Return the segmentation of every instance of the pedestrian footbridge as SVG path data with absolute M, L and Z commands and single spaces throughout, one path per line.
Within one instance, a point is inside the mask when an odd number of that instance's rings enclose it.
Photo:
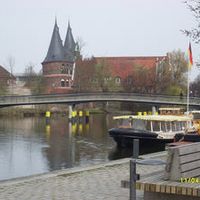
M 112 93 L 108 92 L 110 93 L 85 93 L 63 94 L 58 94 L 40 95 L 36 95 L 14 96 L 1 96 L 0 99 L 0 107 L 15 106 L 22 105 L 26 105 L 49 104 L 77 104 L 91 102 L 106 102 L 110 101 L 125 102 L 131 102 L 156 105 L 186 105 L 187 101 L 186 97 L 175 96 L 157 95 L 146 94 L 130 93 Z M 190 106 L 200 106 L 200 98 L 193 97 L 191 98 L 190 99 Z

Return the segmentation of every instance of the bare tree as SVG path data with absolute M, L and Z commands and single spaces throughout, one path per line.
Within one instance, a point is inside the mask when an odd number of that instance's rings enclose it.
M 11 55 L 10 54 L 7 58 L 8 65 L 10 72 L 10 79 L 11 77 L 10 81 L 11 79 L 10 85 L 11 83 L 11 92 L 13 95 L 13 78 L 12 80 L 13 76 L 13 70 L 15 63 L 15 58 Z
M 84 48 L 86 43 L 85 43 L 81 37 L 77 37 L 76 40 L 75 54 L 76 60 L 82 59 L 83 53 L 83 48 Z
M 163 93 L 171 95 L 177 95 L 181 92 L 179 91 L 186 91 L 186 86 L 187 81 L 186 77 L 188 66 L 188 62 L 186 57 L 185 56 L 184 52 L 182 52 L 179 50 L 168 53 L 167 59 L 163 62 L 160 64 L 163 66 L 160 66 L 161 70 L 159 73 L 159 79 L 157 79 L 157 92 L 159 93 Z
M 182 31 L 185 35 L 189 37 L 196 43 L 200 43 L 200 28 L 199 30 L 200 24 L 200 1 L 198 0 L 185 0 L 184 2 L 189 10 L 191 11 L 195 19 L 196 24 L 195 27 L 191 28 L 191 30 L 182 30 Z
M 75 73 L 74 80 L 74 88 L 76 92 L 88 92 L 92 91 L 95 87 L 95 86 L 93 83 L 91 84 L 92 77 L 94 77 L 95 71 L 95 67 L 96 62 L 95 58 L 91 57 L 93 58 L 78 59 L 76 63 Z
M 14 57 L 10 55 L 10 56 L 7 57 L 8 66 L 10 71 L 10 74 L 12 77 L 13 73 L 13 68 L 15 64 L 15 58 Z
M 44 92 L 44 87 L 42 71 L 41 71 L 38 73 L 36 73 L 34 69 L 35 65 L 30 62 L 26 67 L 24 73 L 25 78 L 26 76 L 25 81 L 26 88 L 27 86 L 31 91 L 32 94 L 40 94 Z

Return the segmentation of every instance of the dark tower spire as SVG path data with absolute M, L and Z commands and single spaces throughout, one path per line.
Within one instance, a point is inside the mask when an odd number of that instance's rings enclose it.
M 72 31 L 69 20 L 68 22 L 68 27 L 66 36 L 64 45 L 65 57 L 66 60 L 73 62 L 75 58 L 75 50 L 76 44 L 73 37 Z
M 44 61 L 42 62 L 48 62 L 61 61 L 65 60 L 64 55 L 64 51 L 62 41 L 59 33 L 59 29 L 57 25 L 57 20 L 55 17 L 55 23 L 53 32 L 51 40 L 49 47 L 48 52 Z

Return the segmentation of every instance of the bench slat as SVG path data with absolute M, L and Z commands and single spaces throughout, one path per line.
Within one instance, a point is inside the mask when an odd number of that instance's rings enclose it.
M 198 167 L 199 169 L 199 173 L 200 173 L 200 168 L 199 168 L 200 166 L 200 160 L 195 160 L 197 161 L 192 161 L 188 163 L 182 164 L 180 166 L 182 174 L 183 172 L 188 173 L 185 171 L 189 171 L 189 172 L 197 169 Z M 198 174 L 198 172 L 196 176 L 199 176 L 200 174 Z
M 191 154 L 193 155 L 190 154 L 182 156 L 180 156 L 180 164 L 190 162 L 196 160 L 200 160 L 200 152 L 196 152 L 196 153 Z
M 193 144 L 182 145 L 184 146 L 168 147 L 168 154 L 167 163 L 165 169 L 165 173 L 161 172 L 160 175 L 158 174 L 137 181 L 136 186 L 137 189 L 142 189 L 146 192 L 154 192 L 170 194 L 177 195 L 182 195 L 189 196 L 200 197 L 200 183 L 180 182 L 180 178 L 200 178 L 200 143 L 191 143 Z M 187 181 L 193 181 L 189 179 L 188 179 Z
M 200 142 L 196 142 L 198 143 L 194 143 L 180 146 L 176 147 L 172 147 L 174 148 L 178 148 L 180 153 L 180 155 L 188 154 L 195 153 L 200 151 Z
M 155 180 L 154 178 L 155 183 L 149 180 L 149 182 L 141 180 L 137 182 L 137 186 L 139 185 L 143 185 L 143 187 L 135 187 L 138 189 L 143 189 L 144 191 L 153 192 L 158 192 L 172 194 L 184 195 L 193 196 L 198 196 L 199 193 L 200 195 L 200 185 L 195 183 L 193 184 L 177 182 L 167 181 L 163 181 L 162 177 L 160 177 L 160 181 L 157 176 Z
M 196 168 L 198 169 L 194 169 L 190 171 L 188 171 L 181 173 L 183 179 L 184 178 L 188 178 L 199 177 L 200 175 L 200 168 Z
M 143 190 L 145 190 L 145 184 L 152 183 L 153 182 L 157 182 L 157 180 L 161 180 L 161 177 L 163 177 L 163 172 L 159 174 L 154 174 L 153 176 L 147 177 L 142 179 L 142 182 L 140 182 L 140 180 L 136 182 L 136 189 Z

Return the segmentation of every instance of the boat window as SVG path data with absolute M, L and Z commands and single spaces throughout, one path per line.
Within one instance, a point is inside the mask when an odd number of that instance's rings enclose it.
M 118 120 L 118 121 L 117 125 L 123 127 L 131 127 L 131 121 L 127 119 L 122 119 Z
M 145 125 L 146 129 L 145 130 L 151 131 L 151 121 L 145 121 L 146 127 Z
M 147 130 L 147 122 L 146 124 L 147 121 L 136 119 L 137 120 L 133 120 L 133 128 L 140 130 Z M 148 130 L 150 130 L 149 128 Z
M 165 132 L 171 131 L 170 130 L 170 122 L 162 122 L 161 125 L 161 130 Z
M 180 122 L 175 123 L 177 124 L 177 129 L 175 130 L 180 131 L 182 130 L 181 126 L 181 122 Z
M 166 132 L 166 129 L 165 122 L 161 122 L 161 131 Z
M 177 123 L 175 122 L 171 122 L 172 126 L 172 131 L 177 131 Z
M 182 122 L 180 123 L 181 125 L 181 130 L 185 130 L 186 124 L 186 122 Z
M 160 131 L 160 127 L 159 122 L 155 121 L 153 123 L 153 131 Z

